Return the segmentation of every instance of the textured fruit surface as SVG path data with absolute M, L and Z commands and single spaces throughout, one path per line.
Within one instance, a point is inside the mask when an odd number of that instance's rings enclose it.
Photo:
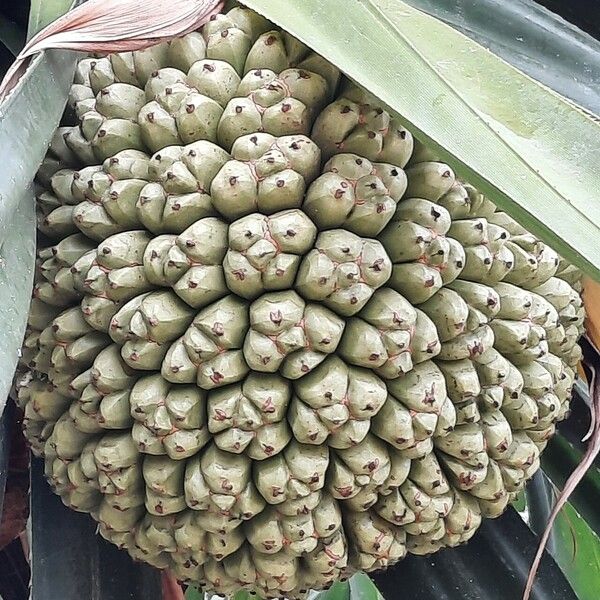
M 219 595 L 245 589 L 266 597 L 301 597 L 356 572 L 387 568 L 409 553 L 424 554 L 468 541 L 485 517 L 498 517 L 539 466 L 539 456 L 560 419 L 565 418 L 580 352 L 577 342 L 583 320 L 579 273 L 443 164 L 367 93 L 348 82 L 321 57 L 253 12 L 239 7 L 213 19 L 202 31 L 144 51 L 80 61 L 66 115 L 76 124 L 58 130 L 38 177 L 38 209 L 41 250 L 19 385 L 26 434 L 35 452 L 45 457 L 47 479 L 66 504 L 97 519 L 100 534 L 138 558 Z

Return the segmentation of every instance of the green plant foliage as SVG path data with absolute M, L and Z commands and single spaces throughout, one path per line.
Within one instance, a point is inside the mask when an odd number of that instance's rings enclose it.
M 398 0 L 306 0 L 300 3 L 274 3 L 267 0 L 244 0 L 245 4 L 263 14 L 314 48 L 399 114 L 420 140 L 428 144 L 461 175 L 479 188 L 502 209 L 506 210 L 525 227 L 541 237 L 565 257 L 595 278 L 600 279 L 600 209 L 594 195 L 598 185 L 597 165 L 600 158 L 600 126 L 572 104 L 534 81 L 451 28 Z
M 188 587 L 185 594 L 185 599 L 188 600 L 204 600 L 204 594 L 195 588 L 191 587 Z
M 316 600 L 350 600 L 350 584 L 347 582 L 336 582 L 328 591 L 322 592 L 317 596 Z
M 2 321 L 0 329 L 0 354 L 3 368 L 0 372 L 0 413 L 3 408 L 12 380 L 25 330 L 33 278 L 35 240 L 33 179 L 51 138 L 60 120 L 73 74 L 75 59 L 72 54 L 58 53 L 50 60 L 45 56 L 36 62 L 20 82 L 18 92 L 12 94 L 3 102 L 0 114 L 0 139 L 5 149 L 0 166 L 0 276 L 0 305 L 2 309 Z
M 239 591 L 233 596 L 232 600 L 261 600 L 255 596 L 252 596 L 248 593 L 244 591 Z
M 557 434 L 550 442 L 542 459 L 542 467 L 545 473 L 555 486 L 562 488 L 569 476 L 581 461 L 584 452 L 561 434 Z M 591 529 L 600 535 L 600 516 L 599 512 L 600 500 L 600 469 L 595 464 L 590 469 L 570 498 L 570 503 L 585 519 Z
M 496 0 L 404 0 L 409 4 L 443 21 L 476 41 L 538 81 L 592 112 L 597 112 L 600 107 L 600 92 L 596 83 L 600 75 L 600 40 L 595 39 L 558 15 L 548 10 L 540 3 L 527 1 L 503 2 Z M 565 15 L 569 10 L 569 2 L 562 2 Z
M 21 344 L 33 278 L 33 265 L 35 249 L 35 217 L 32 199 L 24 195 L 12 219 L 12 227 L 7 236 L 0 243 L 0 298 L 3 321 L 0 330 L 0 349 L 9 349 L 10 354 L 3 353 L 2 368 L 0 375 L 0 414 L 4 406 L 4 401 L 12 379 L 12 371 L 18 359 L 18 349 Z
M 350 600 L 381 600 L 381 595 L 377 588 L 370 578 L 364 573 L 355 574 L 349 581 L 350 585 Z
M 547 550 L 552 556 L 567 579 L 580 600 L 596 600 L 598 596 L 598 583 L 600 575 L 600 538 L 578 511 L 573 503 L 568 502 L 557 518 L 552 531 Z M 548 521 L 549 514 L 558 492 L 557 488 L 547 476 L 541 473 L 536 478 L 533 485 L 520 495 L 513 504 L 523 519 L 536 535 L 541 535 Z
M 576 592 L 580 600 L 597 600 L 598 595 L 600 568 L 600 539 L 587 523 L 577 512 L 572 505 L 568 504 L 559 516 L 554 528 L 554 546 L 552 554 Z
M 31 0 L 31 4 L 28 31 L 28 37 L 30 38 L 44 27 L 68 11 L 72 5 L 78 3 L 71 0 Z

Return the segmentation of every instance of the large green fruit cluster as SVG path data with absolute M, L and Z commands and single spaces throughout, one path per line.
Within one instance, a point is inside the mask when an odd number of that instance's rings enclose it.
M 67 111 L 77 124 L 59 129 L 38 176 L 39 237 L 48 246 L 41 250 L 19 385 L 27 435 L 35 451 L 45 457 L 47 479 L 66 504 L 97 519 L 100 534 L 138 558 L 221 595 L 245 588 L 265 597 L 298 597 L 356 572 L 387 568 L 409 553 L 424 554 L 468 541 L 485 517 L 498 516 L 539 466 L 539 454 L 566 413 L 580 350 L 576 344 L 583 318 L 577 272 L 438 160 L 368 94 L 352 85 L 321 57 L 253 12 L 239 7 L 212 20 L 199 32 L 145 51 L 80 61 Z

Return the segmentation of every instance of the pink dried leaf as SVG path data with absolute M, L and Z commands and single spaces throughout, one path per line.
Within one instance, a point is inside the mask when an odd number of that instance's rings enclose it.
M 589 436 L 589 442 L 585 453 L 580 463 L 567 480 L 562 491 L 558 495 L 547 525 L 541 538 L 535 558 L 531 567 L 522 600 L 529 600 L 535 579 L 538 570 L 556 518 L 569 499 L 573 492 L 584 477 L 600 452 L 600 375 L 596 364 L 587 364 L 592 374 L 589 380 L 590 398 L 593 415 L 592 414 L 593 430 Z M 597 354 L 600 355 L 598 350 L 588 338 L 589 343 L 593 346 Z
M 33 37 L 21 52 L 0 85 L 0 99 L 4 98 L 19 80 L 32 56 L 48 49 L 63 49 L 102 54 L 140 50 L 198 29 L 223 8 L 224 0 L 90 0 L 56 20 Z
M 169 571 L 161 571 L 162 596 L 162 600 L 186 600 L 181 586 L 178 582 L 176 577 Z

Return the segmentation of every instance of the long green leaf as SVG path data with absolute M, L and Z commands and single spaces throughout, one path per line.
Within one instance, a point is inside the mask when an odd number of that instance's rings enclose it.
M 0 300 L 2 319 L 0 330 L 0 354 L 3 368 L 0 372 L 0 413 L 3 408 L 12 380 L 25 329 L 30 298 L 34 264 L 35 231 L 33 213 L 33 190 L 31 185 L 64 108 L 75 65 L 75 57 L 72 53 L 55 52 L 49 53 L 34 60 L 30 69 L 20 82 L 18 89 L 3 102 L 0 112 L 0 145 L 10 150 L 4 152 L 0 166 Z
M 477 186 L 500 207 L 551 245 L 566 258 L 600 281 L 600 206 L 594 196 L 600 182 L 597 169 L 600 159 L 600 125 L 560 96 L 542 86 L 453 29 L 398 0 L 305 0 L 291 3 L 268 0 L 243 0 L 245 4 L 263 14 L 317 50 L 399 115 L 409 128 L 455 169 L 459 175 Z
M 581 461 L 583 452 L 558 432 L 549 443 L 542 457 L 542 467 L 544 472 L 555 485 L 562 489 L 567 479 Z M 590 527 L 600 536 L 600 516 L 599 512 L 600 500 L 600 469 L 594 464 L 570 497 L 570 502 L 587 521 Z
M 35 252 L 35 219 L 33 190 L 29 188 L 21 191 L 18 207 L 12 217 L 10 230 L 5 238 L 0 241 L 0 304 L 2 308 L 2 325 L 0 329 L 0 351 L 2 351 L 2 370 L 0 374 L 0 413 L 2 413 L 6 396 L 10 387 L 24 333 L 33 282 L 33 268 Z
M 74 3 L 74 0 L 31 0 L 31 4 L 28 29 L 28 37 L 30 38 L 44 27 L 64 14 L 69 10 Z
M 313 600 L 351 600 L 350 593 L 350 586 L 348 582 L 338 582 L 333 584 L 329 590 L 319 593 Z
M 598 578 L 600 574 L 600 539 L 583 517 L 579 514 L 575 507 L 569 502 L 560 513 L 554 525 L 551 538 L 547 548 L 566 577 L 580 600 L 596 600 L 598 596 Z M 532 484 L 518 499 L 518 510 L 533 531 L 539 535 L 544 530 L 557 493 L 554 484 L 540 471 Z
M 381 600 L 381 595 L 372 580 L 364 573 L 359 573 L 350 578 L 350 600 Z
M 597 83 L 600 78 L 600 42 L 540 4 L 530 1 L 507 2 L 500 0 L 406 0 L 407 3 L 443 21 L 476 41 L 533 78 L 592 112 L 600 112 L 600 90 Z
M 576 592 L 580 600 L 597 600 L 598 596 L 600 569 L 600 539 L 591 529 L 588 524 L 575 510 L 569 503 L 558 518 L 554 528 L 554 537 L 555 541 L 553 555 L 558 564 Z

